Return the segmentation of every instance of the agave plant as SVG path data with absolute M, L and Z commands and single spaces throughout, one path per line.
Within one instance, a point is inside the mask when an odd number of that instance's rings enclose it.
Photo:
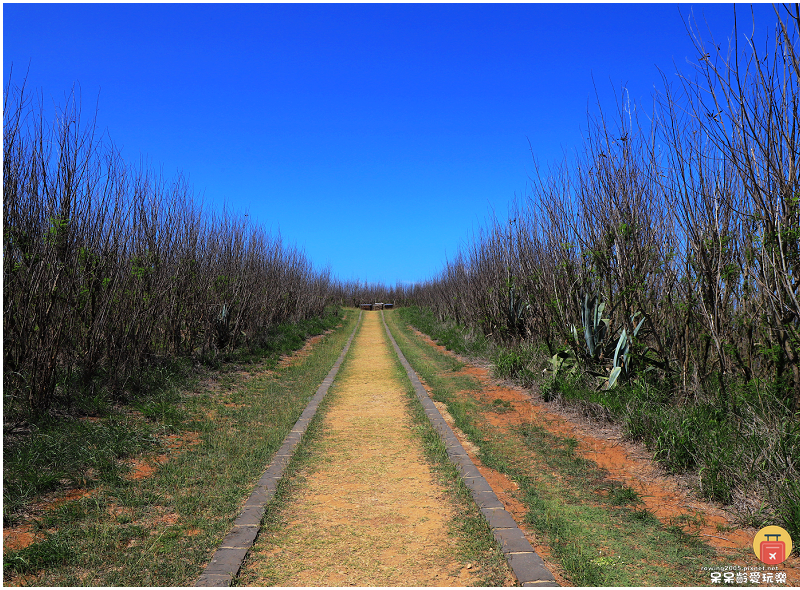
M 606 306 L 605 302 L 599 301 L 597 296 L 584 293 L 581 302 L 581 317 L 583 328 L 583 338 L 585 346 L 583 351 L 587 373 L 596 377 L 600 382 L 601 388 L 608 389 L 616 386 L 623 371 L 628 371 L 629 359 L 631 352 L 631 342 L 638 334 L 644 322 L 643 317 L 635 327 L 631 335 L 623 328 L 616 340 L 607 341 L 610 334 L 610 319 L 602 317 Z M 552 373 L 556 374 L 560 370 L 568 369 L 573 373 L 578 363 L 576 356 L 563 351 L 558 353 L 551 359 Z M 571 324 L 571 333 L 575 341 L 575 349 L 577 353 L 582 353 L 578 328 Z M 635 323 L 638 312 L 631 317 L 631 324 Z
M 588 294 L 584 294 L 581 304 L 581 317 L 584 329 L 585 357 L 588 357 L 590 364 L 595 364 L 599 359 L 603 344 L 608 328 L 609 320 L 602 317 L 605 307 L 605 302 L 598 302 L 597 295 L 590 298 Z M 557 375 L 561 371 L 568 371 L 571 375 L 576 372 L 578 365 L 577 355 L 582 351 L 577 327 L 573 324 L 570 329 L 575 342 L 574 352 L 566 350 L 558 351 L 550 360 L 551 368 L 543 370 L 543 374 Z
M 524 331 L 524 315 L 531 307 L 529 302 L 520 295 L 516 295 L 516 287 L 512 284 L 509 288 L 509 303 L 506 311 L 508 328 L 511 335 L 522 335 Z
M 584 340 L 586 345 L 586 349 L 589 359 L 598 360 L 602 351 L 609 324 L 609 319 L 602 317 L 605 307 L 605 302 L 598 302 L 597 295 L 590 298 L 588 294 L 584 294 L 581 306 L 581 317 L 584 330 Z M 577 345 L 579 339 L 577 329 L 573 324 L 571 329 Z
M 632 339 L 636 337 L 646 318 L 642 318 L 633 330 L 631 339 L 629 338 L 624 327 L 615 348 L 612 367 L 607 380 L 604 386 L 605 389 L 609 389 L 615 386 L 618 379 L 624 368 L 627 373 L 630 350 L 630 346 Z M 638 312 L 631 317 L 632 325 L 638 313 Z
M 542 374 L 550 374 L 554 376 L 563 371 L 573 374 L 577 370 L 579 358 L 583 359 L 585 372 L 597 378 L 600 388 L 609 389 L 617 385 L 622 374 L 629 371 L 632 340 L 636 338 L 644 322 L 644 317 L 635 326 L 630 335 L 624 326 L 616 339 L 607 341 L 610 334 L 610 319 L 602 317 L 605 310 L 605 302 L 599 301 L 598 297 L 584 293 L 581 302 L 581 316 L 585 348 L 582 348 L 578 328 L 574 325 L 569 326 L 574 342 L 574 352 L 565 350 L 559 351 L 550 360 L 551 368 L 545 369 Z M 635 324 L 639 311 L 631 317 L 631 325 Z

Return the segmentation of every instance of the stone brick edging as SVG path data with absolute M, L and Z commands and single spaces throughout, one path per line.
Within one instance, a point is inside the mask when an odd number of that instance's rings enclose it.
M 360 323 L 362 312 L 360 312 L 354 329 L 336 362 L 295 424 L 274 456 L 270 465 L 261 477 L 232 528 L 194 585 L 196 587 L 229 586 L 237 574 L 247 553 L 252 546 L 259 530 L 266 504 L 274 497 L 277 486 L 295 450 L 333 381 L 348 351 Z
M 480 473 L 465 451 L 452 430 L 441 415 L 422 385 L 416 373 L 403 355 L 390 330 L 381 311 L 381 317 L 387 334 L 396 352 L 433 427 L 439 434 L 445 444 L 449 458 L 456 466 L 465 484 L 470 490 L 475 501 L 488 523 L 508 562 L 510 567 L 520 584 L 527 587 L 540 586 L 559 586 L 539 555 L 535 551 L 511 515 L 507 512 L 487 481 Z

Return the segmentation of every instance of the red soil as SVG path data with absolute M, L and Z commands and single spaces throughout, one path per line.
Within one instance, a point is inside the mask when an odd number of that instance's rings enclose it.
M 158 466 L 165 463 L 182 449 L 195 446 L 201 442 L 200 433 L 196 432 L 183 432 L 185 433 L 168 435 L 165 442 L 166 453 L 154 456 L 136 458 L 126 461 L 131 468 L 128 478 L 132 480 L 141 480 L 152 476 Z M 24 549 L 41 539 L 41 535 L 33 534 L 29 523 L 23 522 L 21 524 L 3 528 L 3 551 Z M 31 506 L 29 512 L 31 516 L 40 516 L 69 501 L 91 496 L 94 492 L 81 489 L 73 489 L 43 500 Z M 291 355 L 282 358 L 281 363 L 285 366 L 296 361 L 296 357 L 308 356 L 312 346 L 321 340 L 325 334 L 310 338 L 300 350 Z M 158 521 L 173 525 L 178 515 L 170 514 L 159 517 Z M 209 381 L 203 384 L 206 389 L 216 388 L 216 382 Z M 117 517 L 121 510 L 113 506 L 108 509 Z M 99 421 L 101 418 L 88 416 L 82 419 L 93 422 Z M 193 528 L 191 534 L 199 534 L 199 530 Z M 249 373 L 242 372 L 242 376 L 251 377 Z M 230 407 L 236 404 L 223 404 Z
M 668 475 L 651 459 L 651 455 L 643 446 L 623 439 L 618 428 L 600 426 L 596 423 L 559 410 L 558 406 L 541 403 L 539 396 L 519 387 L 492 379 L 487 369 L 466 364 L 460 373 L 471 376 L 482 385 L 482 392 L 461 392 L 465 395 L 478 396 L 482 401 L 492 403 L 496 398 L 509 403 L 512 411 L 500 413 L 488 412 L 484 417 L 491 425 L 504 429 L 529 424 L 540 426 L 558 436 L 575 438 L 578 442 L 576 453 L 608 471 L 608 477 L 632 488 L 638 492 L 646 508 L 663 523 L 683 526 L 687 521 L 693 524 L 684 530 L 698 535 L 703 542 L 715 548 L 728 563 L 757 568 L 762 565 L 753 554 L 752 545 L 757 529 L 736 524 L 734 516 L 722 507 L 700 499 L 681 478 Z M 519 523 L 525 515 L 525 508 L 505 492 L 517 484 L 479 464 L 478 469 L 487 478 L 503 504 Z M 800 584 L 800 558 L 792 556 L 779 567 L 787 573 L 787 586 Z M 458 356 L 434 342 L 427 335 L 413 331 L 429 345 L 450 356 Z M 548 548 L 542 546 L 543 557 L 549 554 Z M 743 548 L 745 557 L 739 554 Z

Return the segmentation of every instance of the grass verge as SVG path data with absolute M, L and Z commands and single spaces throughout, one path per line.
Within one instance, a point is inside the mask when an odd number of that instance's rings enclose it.
M 274 337 L 272 355 L 257 361 L 251 350 L 239 364 L 224 364 L 201 385 L 190 381 L 181 389 L 175 384 L 135 408 L 117 407 L 92 420 L 68 418 L 38 429 L 26 438 L 5 443 L 4 493 L 11 496 L 11 509 L 4 507 L 4 520 L 26 524 L 37 541 L 23 549 L 4 551 L 4 582 L 42 586 L 172 586 L 191 585 L 224 536 L 250 490 L 338 356 L 357 319 L 357 311 L 349 310 L 311 325 L 283 329 Z M 318 333 L 342 324 L 323 339 L 307 355 L 284 367 L 277 364 L 280 354 L 303 343 L 301 334 Z M 42 492 L 79 485 L 63 502 L 47 503 Z M 33 470 L 48 473 L 49 484 L 26 483 L 20 474 Z M 58 461 L 73 452 L 74 459 Z
M 448 321 L 441 322 L 427 309 L 401 308 L 397 310 L 403 319 L 456 353 L 491 359 L 495 376 L 516 381 L 526 387 L 539 381 L 544 402 L 556 400 L 579 408 L 587 415 L 610 419 L 621 424 L 626 437 L 645 444 L 655 460 L 671 473 L 697 473 L 701 496 L 733 507 L 741 524 L 758 528 L 773 524 L 781 525 L 794 537 L 800 537 L 800 435 L 800 415 L 794 415 L 782 400 L 779 385 L 760 382 L 730 383 L 725 394 L 714 390 L 714 380 L 706 384 L 707 398 L 688 400 L 677 394 L 673 384 L 654 382 L 643 377 L 608 390 L 597 389 L 595 380 L 577 372 L 570 374 L 563 372 L 554 378 L 541 379 L 542 369 L 550 366 L 547 352 L 535 344 L 525 343 L 512 347 L 491 343 Z M 800 546 L 796 546 L 794 553 L 800 555 Z
M 662 523 L 640 507 L 635 492 L 607 479 L 605 473 L 593 463 L 575 454 L 576 440 L 553 435 L 545 429 L 531 425 L 506 429 L 492 424 L 486 417 L 496 412 L 495 401 L 481 396 L 481 385 L 466 375 L 453 373 L 453 360 L 425 344 L 408 329 L 401 310 L 385 313 L 396 339 L 407 359 L 431 388 L 434 399 L 445 403 L 456 424 L 480 450 L 479 458 L 483 464 L 508 476 L 519 485 L 518 498 L 528 509 L 526 522 L 547 544 L 569 580 L 578 586 L 694 586 L 705 582 L 700 569 L 713 551 L 675 523 Z

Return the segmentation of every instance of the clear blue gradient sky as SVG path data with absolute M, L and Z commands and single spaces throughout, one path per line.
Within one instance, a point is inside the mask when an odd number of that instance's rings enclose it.
M 588 109 L 595 108 L 595 84 L 605 106 L 612 106 L 613 92 L 625 84 L 632 99 L 648 108 L 653 90 L 661 85 L 660 69 L 671 75 L 697 59 L 683 21 L 692 10 L 725 43 L 733 28 L 733 5 L 622 4 L 618 5 L 566 4 L 375 4 L 3 4 L 3 66 L 6 85 L 12 63 L 17 84 L 29 69 L 27 87 L 41 91 L 46 105 L 62 104 L 73 85 L 79 84 L 85 116 L 98 106 L 97 123 L 133 165 L 143 159 L 169 179 L 181 171 L 207 205 L 248 213 L 252 219 L 303 249 L 317 267 L 329 266 L 337 278 L 387 283 L 421 281 L 436 274 L 493 212 L 503 218 L 513 197 L 525 195 L 533 166 L 528 140 L 537 158 L 545 165 L 580 147 Z M 755 6 L 760 37 L 775 24 L 771 5 Z M 748 5 L 737 8 L 743 34 L 753 28 Z

